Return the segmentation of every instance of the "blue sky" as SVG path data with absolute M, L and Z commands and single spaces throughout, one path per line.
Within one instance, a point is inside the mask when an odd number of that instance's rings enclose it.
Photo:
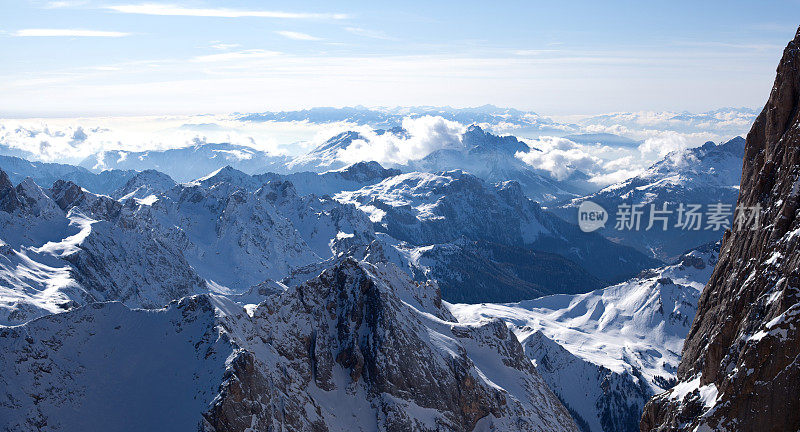
M 783 1 L 627 2 L 485 2 L 379 2 L 185 1 L 0 1 L 0 116 L 67 116 L 246 112 L 318 106 L 365 105 L 369 106 L 424 105 L 474 106 L 489 103 L 559 115 L 644 110 L 707 110 L 723 106 L 760 106 L 766 100 L 781 52 L 800 24 L 800 0 Z

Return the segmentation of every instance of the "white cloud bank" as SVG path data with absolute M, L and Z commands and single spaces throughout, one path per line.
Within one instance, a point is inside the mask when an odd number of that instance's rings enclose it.
M 384 133 L 380 135 L 370 128 L 358 128 L 358 131 L 366 140 L 357 140 L 350 144 L 347 148 L 339 150 L 338 157 L 347 164 L 363 161 L 373 160 L 383 164 L 405 164 L 412 160 L 418 160 L 439 149 L 461 147 L 461 136 L 465 130 L 465 126 L 457 122 L 447 120 L 440 117 L 425 116 L 417 118 L 404 118 L 402 122 L 403 129 L 407 132 L 407 136 L 400 136 L 390 133 Z
M 582 146 L 565 138 L 543 136 L 535 140 L 528 140 L 528 144 L 540 150 L 539 152 L 534 150 L 526 153 L 520 152 L 515 156 L 536 169 L 546 171 L 557 180 L 564 180 L 578 170 L 590 175 L 596 175 L 603 171 L 603 160 L 586 150 L 586 146 Z
M 347 130 L 359 132 L 364 138 L 339 151 L 335 156 L 346 164 L 373 159 L 385 165 L 403 164 L 420 159 L 437 150 L 451 148 L 462 148 L 461 137 L 466 125 L 436 116 L 403 119 L 402 124 L 406 134 L 378 133 L 371 127 L 348 122 L 316 123 L 305 121 L 279 122 L 244 122 L 236 120 L 236 116 L 199 115 L 191 116 L 80 118 L 76 119 L 0 119 L 0 146 L 12 150 L 3 152 L 38 160 L 75 163 L 96 151 L 118 149 L 130 151 L 155 150 L 187 146 L 197 142 L 230 142 L 277 154 L 301 155 L 339 133 Z M 518 158 L 539 172 L 560 180 L 567 179 L 577 171 L 584 172 L 597 186 L 605 186 L 637 175 L 672 152 L 674 165 L 693 161 L 674 159 L 679 151 L 698 146 L 709 140 L 716 142 L 727 141 L 748 126 L 746 115 L 727 113 L 711 121 L 714 116 L 683 114 L 681 120 L 667 120 L 676 130 L 651 128 L 650 121 L 602 124 L 596 122 L 568 132 L 615 133 L 641 141 L 638 147 L 577 143 L 563 137 L 545 136 L 523 139 L 528 145 L 543 150 L 517 154 Z M 724 132 L 697 129 L 700 116 L 706 121 L 726 123 L 733 118 L 740 129 L 738 133 Z M 278 54 L 266 52 L 233 51 L 219 53 L 220 56 L 257 55 L 269 56 Z M 225 61 L 224 57 L 209 56 L 195 60 L 204 62 Z M 528 133 L 516 130 L 511 129 L 504 132 L 521 137 Z M 648 117 L 665 119 L 668 115 L 656 115 Z M 687 133 L 686 122 L 694 125 Z
M 83 118 L 63 119 L 0 119 L 0 154 L 9 154 L 47 162 L 78 163 L 93 153 L 106 150 L 143 151 L 184 147 L 203 142 L 226 142 L 250 147 L 274 154 L 300 154 L 308 149 L 299 143 L 310 141 L 319 134 L 330 129 L 332 125 L 318 125 L 305 122 L 240 122 L 228 116 L 199 115 L 193 116 Z
M 672 131 L 649 131 L 650 137 L 646 138 L 637 148 L 620 148 L 599 143 L 591 144 L 579 144 L 565 138 L 542 136 L 536 139 L 525 140 L 529 145 L 543 151 L 519 152 L 516 156 L 535 169 L 544 171 L 557 180 L 565 180 L 576 171 L 580 171 L 590 176 L 590 182 L 602 187 L 628 179 L 641 173 L 651 165 L 672 153 L 674 158 L 680 156 L 682 151 L 696 146 L 700 143 L 687 137 L 687 135 Z M 592 133 L 600 132 L 597 128 L 593 128 Z M 674 164 L 682 161 L 674 160 Z

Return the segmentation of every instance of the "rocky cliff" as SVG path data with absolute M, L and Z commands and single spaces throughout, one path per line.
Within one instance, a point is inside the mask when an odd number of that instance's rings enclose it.
M 99 430 L 138 431 L 145 430 L 262 431 L 548 431 L 579 431 L 572 419 L 527 358 L 515 336 L 500 319 L 476 324 L 457 323 L 444 305 L 434 284 L 417 284 L 393 265 L 375 265 L 347 258 L 307 282 L 270 295 L 261 304 L 242 307 L 222 296 L 207 294 L 186 297 L 158 310 L 131 310 L 117 302 L 95 303 L 63 313 L 50 315 L 13 327 L 0 327 L 0 430 L 29 431 Z
M 800 29 L 794 39 L 785 49 L 769 99 L 747 137 L 738 209 L 760 207 L 759 218 L 753 229 L 739 225 L 725 235 L 719 261 L 699 301 L 698 312 L 684 346 L 678 373 L 679 383 L 671 390 L 655 397 L 647 404 L 640 425 L 642 431 L 705 430 L 728 430 L 795 431 L 800 428 L 800 326 L 800 252 L 798 245 L 800 230 L 798 211 L 800 184 Z

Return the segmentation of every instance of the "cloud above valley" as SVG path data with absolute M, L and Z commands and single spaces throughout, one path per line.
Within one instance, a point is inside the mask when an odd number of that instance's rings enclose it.
M 375 111 L 364 118 L 379 118 L 385 124 L 400 124 L 402 131 L 382 132 L 378 127 L 358 122 L 358 116 L 316 121 L 290 114 L 294 120 L 242 121 L 239 115 L 208 115 L 45 119 L 0 119 L 0 153 L 49 162 L 78 163 L 90 155 L 105 150 L 141 151 L 184 147 L 204 143 L 231 143 L 250 147 L 273 154 L 301 156 L 343 131 L 356 131 L 362 136 L 334 155 L 343 164 L 374 160 L 385 166 L 405 165 L 442 149 L 463 149 L 461 138 L 468 124 L 430 113 L 447 111 L 425 107 L 416 110 L 412 108 L 388 108 Z M 701 145 L 706 141 L 723 142 L 749 128 L 750 111 L 727 110 L 700 114 L 650 113 L 611 114 L 573 123 L 555 121 L 537 114 L 519 114 L 512 123 L 509 117 L 499 116 L 500 121 L 480 125 L 496 134 L 510 134 L 519 137 L 530 146 L 542 151 L 520 152 L 515 156 L 539 173 L 557 180 L 568 179 L 577 172 L 586 174 L 591 182 L 603 186 L 624 180 L 640 173 L 654 163 L 671 154 L 673 165 L 693 162 L 680 159 L 683 150 Z M 581 144 L 556 134 L 570 135 L 582 133 L 610 133 L 640 141 L 638 146 L 613 146 L 613 136 L 606 144 L 582 140 Z M 268 52 L 222 51 L 218 55 L 242 55 L 267 56 L 280 55 Z M 224 58 L 212 57 L 196 61 L 202 63 L 223 62 Z M 530 118 L 530 124 L 521 121 Z
M 413 160 L 421 159 L 436 150 L 461 147 L 461 136 L 466 128 L 460 123 L 433 116 L 423 116 L 418 118 L 406 117 L 402 122 L 402 127 L 406 134 L 383 133 L 379 134 L 370 128 L 359 128 L 358 132 L 367 139 L 355 141 L 345 149 L 341 149 L 338 155 L 341 160 L 347 163 L 354 163 L 362 161 L 376 161 L 383 164 L 392 165 L 401 165 Z

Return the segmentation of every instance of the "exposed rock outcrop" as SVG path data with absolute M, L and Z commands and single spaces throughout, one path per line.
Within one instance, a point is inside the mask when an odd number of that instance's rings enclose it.
M 239 342 L 245 351 L 231 363 L 221 392 L 203 418 L 206 431 L 267 430 L 327 430 L 432 431 L 512 430 L 531 431 L 577 430 L 570 417 L 524 355 L 522 347 L 503 322 L 498 319 L 481 325 L 460 325 L 443 306 L 434 286 L 416 284 L 396 268 L 345 259 L 316 278 L 269 298 L 252 313 L 254 335 Z
M 459 324 L 443 305 L 434 284 L 417 284 L 397 268 L 346 259 L 303 284 L 269 296 L 258 307 L 242 307 L 221 296 L 209 294 L 186 297 L 158 310 L 131 310 L 117 302 L 92 304 L 61 314 L 49 315 L 16 327 L 0 327 L 0 389 L 0 430 L 29 431 L 81 430 L 201 430 L 218 432 L 251 431 L 428 431 L 432 432 L 503 431 L 578 431 L 569 414 L 539 376 L 514 335 L 500 319 L 478 324 Z
M 755 229 L 734 226 L 732 232 L 726 232 L 719 261 L 699 301 L 698 313 L 685 343 L 678 373 L 679 383 L 671 390 L 655 397 L 647 405 L 640 425 L 642 431 L 704 430 L 759 431 L 795 431 L 800 429 L 800 270 L 800 219 L 798 213 L 800 178 L 800 29 L 785 49 L 769 99 L 747 137 L 738 209 L 760 207 L 760 217 Z

